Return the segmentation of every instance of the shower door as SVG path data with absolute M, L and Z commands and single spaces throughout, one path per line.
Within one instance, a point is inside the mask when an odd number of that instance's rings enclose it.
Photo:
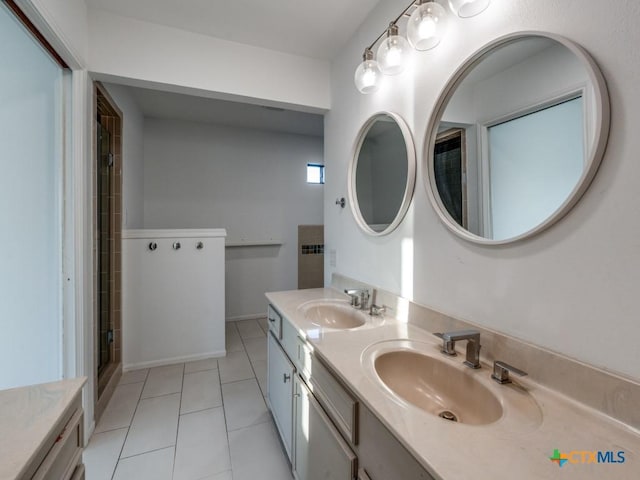
M 111 345 L 113 341 L 112 309 L 113 281 L 113 250 L 114 245 L 113 216 L 113 155 L 111 151 L 111 136 L 108 130 L 98 123 L 97 136 L 97 163 L 96 167 L 97 181 L 97 286 L 98 327 L 97 331 L 98 357 L 98 376 L 102 373 L 104 369 L 111 361 Z

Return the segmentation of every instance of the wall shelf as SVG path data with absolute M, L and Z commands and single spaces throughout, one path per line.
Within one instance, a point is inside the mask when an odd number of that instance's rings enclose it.
M 283 242 L 279 241 L 269 240 L 263 241 L 249 241 L 229 242 L 225 244 L 225 248 L 237 248 L 250 247 L 273 246 L 282 246 Z

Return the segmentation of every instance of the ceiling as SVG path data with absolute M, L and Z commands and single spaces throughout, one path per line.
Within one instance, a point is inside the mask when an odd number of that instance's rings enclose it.
M 85 0 L 88 6 L 123 16 L 208 35 L 227 40 L 313 58 L 331 60 L 352 35 L 379 0 Z
M 127 87 L 145 117 L 221 124 L 230 126 L 286 133 L 316 136 L 323 136 L 323 116 L 321 115 L 249 104 L 160 91 L 135 87 Z

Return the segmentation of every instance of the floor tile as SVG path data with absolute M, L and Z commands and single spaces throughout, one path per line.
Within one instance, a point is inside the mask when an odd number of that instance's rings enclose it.
M 126 457 L 164 448 L 175 445 L 180 401 L 180 393 L 156 397 L 141 400 L 134 416 L 121 456 Z
M 229 441 L 233 473 L 233 480 L 251 480 L 258 479 L 289 480 L 293 478 L 291 472 L 290 466 L 280 442 L 273 421 L 229 432 Z
M 136 383 L 117 386 L 94 432 L 99 433 L 129 426 L 134 415 L 143 387 L 144 383 Z
M 118 461 L 119 456 L 127 434 L 128 428 L 125 428 L 92 435 L 88 445 L 83 452 L 83 459 L 86 469 L 86 476 L 87 480 L 111 480 Z
M 200 480 L 233 480 L 232 474 L 232 470 L 227 470 L 229 471 L 222 472 L 218 474 L 211 476 L 204 477 L 204 478 Z
M 262 329 L 265 333 L 265 335 L 268 331 L 268 321 L 266 317 L 256 320 Z
M 237 327 L 239 332 L 242 339 L 264 337 L 265 333 L 260 326 L 256 320 L 245 320 L 243 321 L 237 321 Z
M 141 398 L 147 398 L 181 392 L 184 364 L 173 365 L 151 368 L 149 372 Z
M 201 360 L 177 365 L 132 371 L 124 374 L 104 415 L 85 452 L 87 480 L 115 480 L 172 480 L 245 480 L 259 478 L 270 480 L 291 480 L 290 468 L 264 401 L 267 371 L 265 336 L 255 329 L 256 324 L 264 334 L 269 329 L 266 319 L 241 321 L 242 337 L 235 321 L 226 324 L 227 357 Z
M 183 414 L 222 406 L 222 401 L 218 370 L 206 370 L 185 375 L 181 401 L 180 414 Z
M 260 337 L 258 338 L 251 338 L 243 340 L 246 351 L 251 363 L 260 362 L 267 362 L 267 341 L 265 337 Z
M 225 347 L 227 353 L 231 352 L 240 351 L 244 351 L 244 347 L 238 331 L 235 325 L 235 322 L 230 322 L 226 324 L 225 341 L 226 342 Z
M 227 430 L 234 430 L 252 425 L 269 421 L 271 417 L 268 411 L 261 392 L 255 379 L 251 379 L 222 385 L 222 392 L 227 424 Z
M 244 350 L 237 352 L 228 352 L 226 357 L 222 357 L 218 359 L 219 370 L 221 382 L 222 384 L 236 381 L 249 379 L 254 377 L 254 373 L 247 355 Z
M 259 386 L 262 392 L 263 396 L 266 396 L 267 392 L 267 361 L 262 362 L 256 362 L 252 364 Z
M 198 480 L 211 475 L 225 472 L 231 468 L 230 457 L 223 408 L 215 408 L 180 416 L 174 472 L 174 480 Z
M 134 370 L 124 373 L 123 374 L 119 382 L 119 385 L 129 384 L 134 383 L 143 382 L 146 380 L 149 369 L 140 369 L 138 370 Z
M 128 458 L 121 459 L 118 463 L 113 480 L 171 480 L 174 456 L 174 446 L 135 456 Z M 92 480 L 88 477 L 87 480 Z
M 217 369 L 218 367 L 217 358 L 209 358 L 207 359 L 199 360 L 191 362 L 185 363 L 185 368 L 184 372 L 185 374 L 197 372 L 206 370 Z

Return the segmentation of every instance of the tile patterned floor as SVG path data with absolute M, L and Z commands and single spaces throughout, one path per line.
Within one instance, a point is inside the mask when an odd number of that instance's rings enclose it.
M 124 374 L 84 453 L 87 480 L 243 480 L 259 478 L 263 480 L 292 480 L 290 468 L 271 417 L 264 400 L 266 393 L 266 333 L 268 328 L 266 319 L 226 323 L 227 357 L 133 371 Z

